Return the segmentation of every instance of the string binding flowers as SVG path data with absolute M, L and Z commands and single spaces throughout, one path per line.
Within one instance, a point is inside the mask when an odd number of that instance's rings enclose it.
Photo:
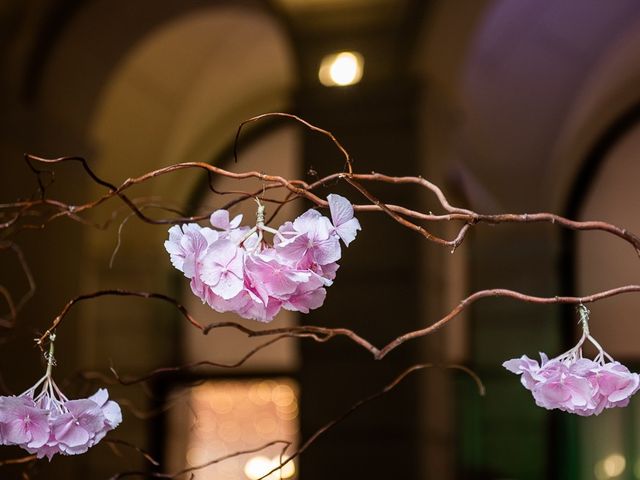
M 640 386 L 639 374 L 630 372 L 628 368 L 612 358 L 589 332 L 589 311 L 585 305 L 578 305 L 579 321 L 582 327 L 582 336 L 576 345 L 566 352 L 550 360 L 545 353 L 540 353 L 541 363 L 524 356 L 504 362 L 503 366 L 510 371 L 521 376 L 521 382 L 524 387 L 531 391 L 537 405 L 547 409 L 556 409 L 584 416 L 597 415 L 607 408 L 624 407 L 628 405 L 631 396 L 637 392 Z M 593 360 L 583 357 L 582 347 L 587 340 L 599 351 Z
M 55 364 L 54 345 L 56 336 L 53 332 L 49 337 L 49 351 L 45 353 L 47 364 L 46 373 L 34 385 L 18 396 L 0 396 L 0 445 L 17 445 L 40 458 L 47 457 L 50 461 L 55 454 L 71 455 L 82 454 L 105 437 L 107 432 L 117 427 L 122 421 L 121 409 L 117 403 L 108 399 L 107 389 L 100 389 L 89 398 L 71 400 L 59 389 L 52 376 L 52 369 Z
M 339 266 L 337 262 L 341 257 L 340 239 L 347 246 L 353 241 L 361 227 L 354 215 L 353 207 L 347 199 L 331 193 L 327 198 L 331 216 L 331 220 L 314 209 L 309 209 L 292 222 L 287 221 L 277 229 L 265 225 L 265 208 L 256 197 L 258 204 L 255 227 L 241 226 L 242 214 L 231 219 L 227 210 L 215 210 L 210 217 L 211 228 L 194 223 L 173 226 L 169 230 L 169 238 L 164 244 L 173 265 L 191 280 L 190 286 L 194 294 L 218 312 L 234 312 L 242 317 L 266 322 L 271 321 L 281 309 L 306 313 L 321 306 L 326 298 L 326 288 L 332 284 Z M 273 235 L 273 243 L 266 242 L 265 234 Z

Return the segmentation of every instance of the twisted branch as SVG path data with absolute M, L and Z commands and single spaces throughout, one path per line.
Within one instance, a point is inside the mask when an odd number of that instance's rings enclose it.
M 54 319 L 51 325 L 40 337 L 35 340 L 38 346 L 42 349 L 45 341 L 63 320 L 69 312 L 73 306 L 80 302 L 105 296 L 125 296 L 152 299 L 158 299 L 171 304 L 177 309 L 190 324 L 201 330 L 205 329 L 187 310 L 179 301 L 170 296 L 160 293 L 127 290 L 121 289 L 106 289 L 78 296 L 67 302 L 60 313 Z
M 343 180 L 355 188 L 369 200 L 370 204 L 353 204 L 356 212 L 383 212 L 402 225 L 420 233 L 430 241 L 456 249 L 461 243 L 469 227 L 481 223 L 494 224 L 511 223 L 545 223 L 558 224 L 571 230 L 601 230 L 619 237 L 632 245 L 640 256 L 640 238 L 626 229 L 606 222 L 596 221 L 574 221 L 558 215 L 545 212 L 529 214 L 482 214 L 452 206 L 448 201 L 440 188 L 422 177 L 396 177 L 374 172 L 368 174 L 358 173 L 333 173 L 311 184 L 301 180 L 289 180 L 281 176 L 252 171 L 236 173 L 201 162 L 184 162 L 161 168 L 126 180 L 118 187 L 101 179 L 92 171 L 85 160 L 79 157 L 64 157 L 49 159 L 28 155 L 29 161 L 37 161 L 52 164 L 68 161 L 79 161 L 92 179 L 101 185 L 109 187 L 109 191 L 96 200 L 78 205 L 70 205 L 63 202 L 44 199 L 0 205 L 0 209 L 34 209 L 44 205 L 55 208 L 57 212 L 49 217 L 41 224 L 29 228 L 41 228 L 46 223 L 63 216 L 80 221 L 78 214 L 96 207 L 113 197 L 118 197 L 145 223 L 161 225 L 191 222 L 206 219 L 207 215 L 155 219 L 146 215 L 124 192 L 133 186 L 144 183 L 158 177 L 183 170 L 194 169 L 206 171 L 209 176 L 217 175 L 238 180 L 254 178 L 266 183 L 268 189 L 285 189 L 296 198 L 304 198 L 321 208 L 328 208 L 328 202 L 312 192 L 319 187 L 336 180 Z M 403 206 L 386 203 L 378 199 L 359 182 L 374 182 L 396 184 L 413 184 L 423 187 L 435 194 L 446 214 L 425 213 Z M 408 221 L 406 217 L 428 222 L 439 222 L 458 221 L 463 223 L 459 232 L 453 240 L 442 239 L 430 234 L 422 227 Z M 239 195 L 238 199 L 228 203 L 227 208 L 248 199 L 255 197 L 258 193 L 244 192 L 225 192 Z M 282 199 L 266 198 L 264 202 L 283 203 Z
M 122 472 L 112 476 L 107 480 L 118 480 L 123 478 L 136 477 L 156 478 L 165 479 L 175 479 L 210 466 L 221 462 L 228 459 L 261 451 L 271 446 L 281 444 L 288 446 L 290 442 L 282 440 L 275 440 L 254 448 L 242 450 L 218 457 L 202 464 L 187 468 L 171 474 L 156 472 L 132 471 Z
M 250 338 L 276 335 L 276 338 L 256 347 L 237 362 L 229 364 L 221 364 L 207 361 L 199 362 L 191 366 L 211 365 L 229 368 L 239 366 L 260 350 L 285 338 L 309 338 L 321 344 L 337 337 L 345 337 L 371 353 L 376 360 L 380 360 L 404 343 L 431 334 L 452 320 L 478 300 L 486 298 L 510 298 L 524 302 L 538 304 L 585 304 L 627 293 L 640 292 L 640 285 L 628 285 L 584 296 L 563 296 L 543 297 L 530 295 L 507 289 L 491 289 L 478 291 L 468 296 L 446 314 L 427 327 L 402 334 L 380 348 L 349 328 L 332 328 L 308 325 L 257 330 L 233 321 L 212 322 L 204 326 L 194 318 L 183 305 L 173 298 L 165 294 L 149 292 L 121 290 L 103 290 L 79 296 L 69 301 L 55 318 L 51 325 L 36 341 L 41 348 L 47 338 L 60 324 L 75 304 L 82 301 L 104 296 L 129 296 L 160 299 L 174 306 L 190 324 L 202 331 L 205 335 L 218 328 L 234 328 Z M 155 371 L 144 377 L 133 379 L 128 383 L 137 383 L 148 379 L 155 375 L 172 371 L 178 371 L 184 367 L 169 367 Z
M 317 430 L 297 449 L 277 466 L 262 476 L 259 480 L 265 479 L 272 473 L 276 472 L 302 454 L 324 434 L 343 421 L 365 405 L 383 396 L 393 390 L 408 377 L 415 372 L 436 367 L 459 370 L 469 375 L 476 384 L 480 395 L 485 395 L 485 388 L 479 377 L 470 369 L 461 365 L 440 365 L 432 363 L 414 365 L 404 370 L 380 390 L 356 402 L 338 417 L 331 420 Z M 131 471 L 119 473 L 109 478 L 109 480 L 116 480 L 129 477 L 140 477 L 170 479 L 176 479 L 187 474 L 197 471 L 230 458 L 251 453 L 255 453 L 276 444 L 284 444 L 283 455 L 292 443 L 282 440 L 274 440 L 256 448 L 239 451 L 213 459 L 202 464 L 184 469 L 171 474 L 155 472 Z
M 257 480 L 263 480 L 273 473 L 277 471 L 306 451 L 318 438 L 335 426 L 340 423 L 366 404 L 383 396 L 395 388 L 406 378 L 413 373 L 428 368 L 437 367 L 460 370 L 469 375 L 476 382 L 480 396 L 485 396 L 485 389 L 483 384 L 479 377 L 470 369 L 461 365 L 439 365 L 431 363 L 413 365 L 396 377 L 381 390 L 370 395 L 360 400 L 355 403 L 338 417 L 330 421 L 313 434 L 293 453 L 270 471 Z
M 271 117 L 279 117 L 294 120 L 309 129 L 327 136 L 345 158 L 346 171 L 330 174 L 310 184 L 302 180 L 290 180 L 281 176 L 252 171 L 236 173 L 201 162 L 184 162 L 157 169 L 138 176 L 129 178 L 118 186 L 98 176 L 82 157 L 64 157 L 49 159 L 27 154 L 24 160 L 37 177 L 39 196 L 31 200 L 0 205 L 0 211 L 10 219 L 0 226 L 0 230 L 15 227 L 20 219 L 45 207 L 54 209 L 54 213 L 45 218 L 41 224 L 24 224 L 21 228 L 43 228 L 45 224 L 59 217 L 67 217 L 76 221 L 87 222 L 78 215 L 96 207 L 113 197 L 118 197 L 141 221 L 152 224 L 172 224 L 204 220 L 208 215 L 190 216 L 180 216 L 172 218 L 152 218 L 145 214 L 125 192 L 132 187 L 149 181 L 155 178 L 182 170 L 195 169 L 204 171 L 207 175 L 210 190 L 221 195 L 233 194 L 238 197 L 227 203 L 226 208 L 273 189 L 287 190 L 286 199 L 266 198 L 262 201 L 282 204 L 302 197 L 323 209 L 329 204 L 313 192 L 319 188 L 336 181 L 344 181 L 364 196 L 370 203 L 353 205 L 356 212 L 383 212 L 400 224 L 422 235 L 428 240 L 455 250 L 463 241 L 470 227 L 479 223 L 495 224 L 508 223 L 536 223 L 545 222 L 560 225 L 571 230 L 601 230 L 616 236 L 631 244 L 640 256 L 640 237 L 620 227 L 605 222 L 595 221 L 580 222 L 547 212 L 533 213 L 488 215 L 453 206 L 439 187 L 421 176 L 391 176 L 376 172 L 355 174 L 350 156 L 344 147 L 332 133 L 291 114 L 276 112 L 256 116 L 245 121 L 238 128 L 234 145 L 234 157 L 237 162 L 237 147 L 242 128 L 247 124 Z M 106 193 L 94 200 L 83 204 L 71 205 L 57 200 L 47 199 L 45 195 L 46 186 L 41 177 L 45 171 L 38 169 L 35 164 L 53 165 L 66 162 L 79 163 L 92 181 L 107 189 Z M 383 183 L 399 185 L 415 185 L 433 193 L 445 213 L 441 214 L 426 213 L 400 205 L 389 204 L 377 198 L 364 186 L 364 182 Z M 234 191 L 220 192 L 213 186 L 215 175 L 238 180 L 255 178 L 265 186 L 257 192 Z M 449 240 L 434 235 L 422 226 L 412 222 L 408 218 L 425 222 L 461 221 L 461 226 L 455 237 Z
M 24 306 L 35 294 L 36 286 L 34 278 L 21 248 L 13 242 L 9 241 L 2 241 L 0 244 L 0 251 L 5 250 L 11 250 L 15 255 L 22 271 L 28 284 L 28 289 L 20 298 L 17 303 L 13 299 L 13 297 L 7 288 L 0 285 L 0 293 L 5 299 L 10 312 L 4 316 L 0 317 L 0 327 L 7 328 L 12 328 L 15 324 L 19 312 Z

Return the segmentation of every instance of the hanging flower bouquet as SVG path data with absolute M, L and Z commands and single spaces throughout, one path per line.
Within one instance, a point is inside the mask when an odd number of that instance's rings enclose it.
M 628 368 L 612 358 L 590 334 L 588 325 L 589 311 L 584 305 L 578 306 L 583 333 L 577 344 L 568 351 L 552 359 L 548 359 L 546 354 L 540 353 L 541 363 L 526 356 L 504 362 L 503 366 L 508 370 L 521 376 L 521 382 L 524 387 L 531 391 L 537 405 L 547 409 L 558 409 L 583 416 L 597 415 L 607 408 L 628 406 L 630 397 L 640 389 L 640 379 L 638 374 L 630 372 Z M 598 349 L 598 353 L 593 360 L 582 357 L 582 347 L 587 340 Z
M 326 298 L 326 287 L 330 286 L 335 278 L 341 253 L 340 239 L 348 246 L 361 228 L 357 219 L 353 217 L 353 207 L 346 198 L 331 193 L 327 198 L 332 220 L 311 208 L 292 222 L 286 222 L 276 230 L 265 225 L 264 207 L 259 201 L 255 227 L 240 226 L 242 214 L 229 221 L 229 211 L 217 210 L 209 218 L 214 230 L 194 223 L 171 227 L 165 246 L 175 267 L 190 279 L 192 292 L 218 312 L 232 311 L 245 318 L 268 322 L 282 309 L 306 313 L 321 306 Z M 265 233 L 273 235 L 273 243 L 266 242 Z
M 46 373 L 34 385 L 18 396 L 0 396 L 0 442 L 4 445 L 17 445 L 40 458 L 47 456 L 49 460 L 57 453 L 68 455 L 82 454 L 105 437 L 106 433 L 118 426 L 122 420 L 121 409 L 117 403 L 109 400 L 107 390 L 101 389 L 88 398 L 69 400 L 60 389 L 52 378 L 52 368 L 55 363 L 53 355 L 54 349 L 55 333 L 49 336 L 50 350 L 46 356 L 48 361 Z

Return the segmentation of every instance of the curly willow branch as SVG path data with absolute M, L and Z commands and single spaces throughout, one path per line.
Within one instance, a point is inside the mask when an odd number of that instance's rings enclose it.
M 39 199 L 0 205 L 0 210 L 10 217 L 6 224 L 0 224 L 0 229 L 13 226 L 31 211 L 46 207 L 55 211 L 39 225 L 24 225 L 23 228 L 40 228 L 50 221 L 65 216 L 77 221 L 86 222 L 78 215 L 95 207 L 116 196 L 142 221 L 152 224 L 172 224 L 203 220 L 206 216 L 181 216 L 173 218 L 152 218 L 145 214 L 124 192 L 133 186 L 147 182 L 157 177 L 188 169 L 202 170 L 208 175 L 209 187 L 214 193 L 238 195 L 236 199 L 227 203 L 227 207 L 254 197 L 267 189 L 282 189 L 288 192 L 285 200 L 269 199 L 264 200 L 280 204 L 299 198 L 305 198 L 319 207 L 327 208 L 327 202 L 313 192 L 317 189 L 335 181 L 345 181 L 365 197 L 369 203 L 353 205 L 357 212 L 384 212 L 401 225 L 422 235 L 429 241 L 455 249 L 462 243 L 470 227 L 479 223 L 495 224 L 508 223 L 534 223 L 545 222 L 560 225 L 571 230 L 601 230 L 626 240 L 640 256 L 640 237 L 620 227 L 601 221 L 574 221 L 555 214 L 543 212 L 537 213 L 485 215 L 466 209 L 453 206 L 439 187 L 420 176 L 391 176 L 376 172 L 366 173 L 354 173 L 351 158 L 346 149 L 332 133 L 291 114 L 279 112 L 261 114 L 247 120 L 239 126 L 234 147 L 234 156 L 237 161 L 237 146 L 242 128 L 247 124 L 271 117 L 278 117 L 294 120 L 309 129 L 327 136 L 345 158 L 347 172 L 333 173 L 310 184 L 302 180 L 290 180 L 281 176 L 252 171 L 237 173 L 201 162 L 188 162 L 175 164 L 127 179 L 119 186 L 100 178 L 82 157 L 64 157 L 49 159 L 26 154 L 25 160 L 37 177 L 40 194 Z M 107 193 L 92 201 L 77 206 L 44 197 L 46 186 L 41 178 L 43 171 L 36 168 L 35 163 L 53 165 L 64 162 L 80 163 L 85 172 L 96 184 L 107 188 Z M 426 213 L 400 205 L 389 204 L 375 197 L 363 184 L 372 182 L 399 185 L 414 185 L 432 192 L 437 199 L 445 213 L 441 214 Z M 212 183 L 215 175 L 238 180 L 254 178 L 264 183 L 265 187 L 258 192 L 218 192 Z M 455 237 L 449 240 L 437 236 L 408 218 L 424 222 L 436 222 L 453 221 L 461 222 L 461 226 Z
M 245 125 L 261 120 L 265 118 L 276 117 L 288 118 L 300 123 L 309 129 L 327 136 L 341 152 L 345 159 L 345 164 L 349 174 L 353 174 L 352 164 L 353 162 L 348 152 L 333 134 L 329 131 L 316 126 L 297 116 L 292 114 L 280 112 L 273 112 L 255 116 L 244 121 L 238 127 L 234 143 L 234 161 L 238 163 L 237 146 L 238 148 L 240 133 Z
M 187 468 L 171 474 L 156 472 L 135 471 L 121 472 L 109 478 L 109 480 L 118 480 L 123 478 L 136 477 L 156 478 L 165 479 L 176 479 L 183 476 L 229 459 L 248 454 L 259 452 L 273 445 L 284 444 L 288 446 L 290 442 L 282 440 L 276 440 L 264 444 L 258 447 L 239 451 L 216 458 L 202 464 Z
M 200 330 L 204 330 L 204 328 L 187 310 L 184 306 L 175 299 L 165 294 L 149 292 L 124 290 L 125 289 L 106 289 L 78 296 L 69 301 L 64 307 L 58 316 L 56 316 L 51 325 L 36 341 L 37 345 L 42 349 L 43 344 L 60 323 L 66 316 L 74 305 L 80 302 L 105 296 L 124 296 L 145 298 L 152 299 L 158 299 L 172 304 L 185 318 L 189 323 Z
M 119 439 L 112 439 L 105 439 L 104 442 L 110 445 L 114 451 L 118 452 L 117 446 L 124 446 L 128 448 L 132 449 L 139 453 L 144 459 L 156 467 L 161 464 L 156 460 L 147 452 L 143 449 L 129 442 Z
M 290 338 L 296 335 L 291 334 L 282 334 L 260 344 L 249 351 L 236 362 L 228 363 L 223 363 L 205 360 L 195 362 L 175 367 L 164 367 L 155 369 L 141 376 L 123 378 L 113 367 L 110 369 L 117 382 L 126 386 L 141 383 L 152 379 L 158 376 L 192 370 L 196 368 L 205 366 L 231 369 L 236 368 L 242 365 L 259 352 L 264 349 L 286 338 Z M 105 379 L 106 377 L 102 376 L 97 372 L 85 372 L 88 374 Z
M 276 335 L 285 333 L 302 338 L 311 338 L 318 342 L 325 342 L 337 336 L 344 336 L 358 345 L 367 350 L 378 360 L 382 359 L 393 350 L 408 341 L 426 336 L 434 332 L 456 317 L 476 301 L 485 298 L 506 297 L 525 302 L 540 304 L 584 304 L 626 293 L 640 292 L 640 285 L 627 285 L 622 287 L 596 293 L 591 295 L 579 297 L 558 296 L 550 297 L 541 297 L 524 294 L 516 291 L 505 289 L 494 289 L 478 291 L 467 297 L 448 313 L 427 327 L 400 335 L 381 348 L 377 348 L 370 342 L 353 331 L 345 328 L 329 328 L 314 326 L 304 326 L 280 328 L 263 330 L 254 330 L 234 322 L 214 322 L 204 327 L 203 333 L 207 333 L 214 329 L 227 327 L 234 328 L 244 333 L 249 337 Z
M 379 398 L 393 390 L 408 377 L 415 372 L 430 368 L 443 368 L 459 370 L 469 375 L 476 384 L 480 395 L 485 395 L 485 388 L 480 378 L 470 369 L 461 365 L 441 365 L 430 363 L 414 365 L 404 370 L 380 390 L 358 401 L 340 415 L 327 423 L 314 432 L 301 446 L 274 468 L 257 480 L 263 480 L 302 454 L 324 434 L 370 402 Z M 202 464 L 187 468 L 172 474 L 155 472 L 132 471 L 119 473 L 113 476 L 108 480 L 116 480 L 129 477 L 140 477 L 170 479 L 175 479 L 231 458 L 260 451 L 270 446 L 278 444 L 284 445 L 283 454 L 292 443 L 282 440 L 274 440 L 259 447 L 236 452 L 216 458 Z
M 31 454 L 31 455 L 24 456 L 10 459 L 2 460 L 0 460 L 0 466 L 9 465 L 22 464 L 26 464 L 37 461 L 37 458 L 35 454 Z
M 540 297 L 506 289 L 493 289 L 477 291 L 467 297 L 448 313 L 427 327 L 402 334 L 380 348 L 352 330 L 345 328 L 331 328 L 316 326 L 302 326 L 284 327 L 260 330 L 251 329 L 239 323 L 230 321 L 214 322 L 204 326 L 193 317 L 184 306 L 175 299 L 167 295 L 158 293 L 122 290 L 102 290 L 76 297 L 68 302 L 49 327 L 36 341 L 41 348 L 47 338 L 60 324 L 74 305 L 79 302 L 104 296 L 129 296 L 160 299 L 174 306 L 190 324 L 202 331 L 205 335 L 213 330 L 223 328 L 233 328 L 243 333 L 249 338 L 275 335 L 279 337 L 256 347 L 237 363 L 221 364 L 202 362 L 202 365 L 210 364 L 216 366 L 232 368 L 243 363 L 260 350 L 286 337 L 309 338 L 317 342 L 323 343 L 342 335 L 371 353 L 375 359 L 381 359 L 407 341 L 423 337 L 434 332 L 456 317 L 479 299 L 505 297 L 524 302 L 539 304 L 585 304 L 627 293 L 640 292 L 640 285 L 627 285 L 586 296 L 576 297 L 566 296 Z M 145 379 L 135 379 L 130 383 L 136 383 Z
M 17 320 L 17 316 L 20 311 L 28 301 L 35 294 L 36 286 L 34 278 L 21 248 L 15 243 L 8 241 L 2 241 L 0 244 L 0 251 L 5 250 L 11 250 L 15 255 L 21 269 L 28 284 L 28 289 L 16 303 L 8 289 L 0 285 L 0 293 L 4 298 L 7 304 L 9 311 L 6 317 L 0 317 L 0 327 L 8 328 L 12 328 Z
M 431 363 L 414 365 L 404 370 L 401 374 L 396 377 L 381 390 L 370 395 L 356 402 L 340 416 L 332 420 L 319 429 L 313 434 L 294 452 L 288 458 L 281 460 L 280 464 L 267 473 L 258 480 L 263 480 L 279 470 L 288 463 L 301 455 L 321 436 L 329 430 L 347 418 L 356 411 L 368 403 L 381 397 L 397 387 L 402 381 L 415 372 L 429 368 L 437 367 L 460 370 L 467 374 L 473 379 L 477 386 L 480 395 L 485 396 L 485 388 L 481 380 L 473 371 L 466 367 L 461 365 L 439 365 Z

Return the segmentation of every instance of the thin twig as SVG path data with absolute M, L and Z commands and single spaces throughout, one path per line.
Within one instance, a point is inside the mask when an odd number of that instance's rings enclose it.
M 164 294 L 148 292 L 121 290 L 103 290 L 79 296 L 69 301 L 47 330 L 37 340 L 38 345 L 42 348 L 43 343 L 52 331 L 56 329 L 68 313 L 72 306 L 81 301 L 104 296 L 130 296 L 161 299 L 173 305 L 194 326 L 206 335 L 213 330 L 223 328 L 233 328 L 250 337 L 276 336 L 302 338 L 310 338 L 317 342 L 323 343 L 339 336 L 346 337 L 372 354 L 378 361 L 407 341 L 423 337 L 434 332 L 456 317 L 464 310 L 480 299 L 504 297 L 524 302 L 539 304 L 584 304 L 627 293 L 640 292 L 640 285 L 627 285 L 624 286 L 579 297 L 562 296 L 544 297 L 530 295 L 507 289 L 496 289 L 482 290 L 469 295 L 448 313 L 427 327 L 406 333 L 397 337 L 381 348 L 377 347 L 369 341 L 352 330 L 345 328 L 332 328 L 316 326 L 303 326 L 283 327 L 259 330 L 250 328 L 239 323 L 230 321 L 212 322 L 205 326 L 198 322 L 176 299 Z M 271 343 L 256 347 L 256 352 L 249 352 L 249 357 Z
M 135 450 L 139 453 L 150 463 L 155 466 L 159 466 L 161 464 L 156 460 L 147 452 L 141 448 L 129 442 L 125 441 L 121 439 L 116 439 L 110 438 L 104 440 L 104 442 L 113 446 L 121 445 Z
M 0 242 L 0 251 L 10 249 L 15 255 L 28 284 L 28 289 L 20 298 L 16 304 L 11 294 L 4 286 L 0 286 L 0 292 L 5 299 L 9 308 L 8 319 L 0 316 L 0 326 L 7 328 L 12 328 L 15 324 L 18 314 L 24 306 L 33 296 L 36 290 L 36 284 L 32 273 L 21 248 L 13 242 L 7 240 Z
M 294 452 L 277 466 L 257 480 L 263 480 L 275 472 L 282 469 L 286 464 L 298 457 L 312 445 L 321 436 L 355 412 L 368 403 L 381 397 L 395 388 L 406 378 L 413 373 L 428 368 L 438 367 L 461 370 L 471 376 L 478 388 L 479 394 L 485 396 L 485 388 L 478 375 L 467 367 L 455 364 L 449 365 L 441 365 L 429 363 L 414 365 L 404 370 L 401 374 L 397 376 L 381 390 L 370 395 L 358 401 L 338 417 L 332 420 L 317 430 Z
M 29 455 L 21 457 L 3 460 L 0 460 L 0 466 L 8 465 L 21 464 L 25 464 L 29 463 L 34 462 L 38 459 L 37 458 L 35 454 L 31 454 L 33 455 Z
M 407 333 L 396 338 L 380 349 L 379 353 L 376 358 L 380 359 L 405 342 L 431 334 L 459 315 L 460 313 L 478 300 L 485 298 L 511 298 L 519 301 L 538 304 L 572 304 L 576 305 L 589 303 L 627 293 L 640 292 L 640 285 L 627 285 L 620 287 L 595 293 L 591 295 L 579 297 L 564 296 L 544 297 L 534 296 L 507 289 L 497 289 L 481 290 L 470 295 L 463 300 L 454 308 L 448 313 L 432 324 L 427 327 Z
M 189 323 L 201 330 L 205 329 L 187 310 L 182 304 L 172 297 L 164 294 L 158 293 L 139 291 L 135 291 L 120 289 L 105 289 L 78 296 L 69 301 L 64 307 L 58 316 L 53 320 L 51 326 L 35 341 L 41 349 L 44 342 L 66 316 L 74 305 L 80 302 L 105 296 L 124 296 L 157 299 L 170 303 L 177 309 Z
M 330 139 L 343 155 L 345 159 L 345 165 L 349 174 L 353 174 L 352 164 L 352 160 L 348 152 L 331 132 L 314 125 L 301 118 L 296 115 L 280 112 L 271 112 L 252 117 L 244 121 L 239 125 L 234 142 L 234 160 L 236 164 L 238 161 L 238 156 L 237 152 L 238 148 L 240 134 L 243 127 L 248 124 L 267 118 L 278 117 L 292 119 L 302 124 L 311 130 L 326 136 Z
M 271 446 L 281 444 L 289 444 L 290 442 L 282 440 L 275 440 L 254 448 L 237 451 L 233 453 L 221 456 L 199 465 L 183 469 L 172 474 L 156 472 L 133 471 L 121 472 L 109 478 L 108 480 L 118 480 L 123 478 L 134 477 L 159 478 L 162 479 L 176 479 L 180 477 L 232 458 L 261 451 Z
M 320 207 L 327 208 L 328 202 L 314 194 L 313 190 L 332 181 L 343 180 L 350 184 L 366 197 L 371 204 L 354 204 L 354 210 L 358 212 L 385 212 L 405 227 L 416 231 L 432 241 L 455 249 L 463 240 L 469 227 L 481 223 L 495 224 L 508 223 L 536 223 L 545 222 L 558 225 L 575 230 L 601 230 L 617 236 L 631 244 L 640 256 L 640 237 L 622 228 L 606 222 L 594 221 L 577 222 L 555 214 L 544 212 L 534 213 L 485 215 L 451 205 L 442 191 L 438 186 L 419 176 L 404 176 L 396 177 L 374 172 L 367 174 L 349 171 L 331 174 L 310 184 L 300 180 L 290 180 L 278 175 L 271 175 L 256 171 L 235 173 L 202 162 L 185 162 L 158 169 L 139 176 L 130 178 L 117 187 L 113 184 L 98 177 L 81 157 L 62 157 L 55 159 L 46 159 L 31 155 L 27 157 L 30 163 L 36 161 L 52 164 L 68 161 L 80 162 L 85 170 L 94 181 L 109 188 L 108 192 L 96 200 L 80 205 L 71 205 L 48 199 L 0 205 L 0 209 L 5 208 L 19 208 L 23 209 L 36 208 L 42 203 L 59 210 L 56 214 L 46 219 L 44 223 L 60 216 L 66 216 L 79 221 L 78 213 L 91 209 L 117 195 L 142 221 L 152 224 L 173 224 L 202 220 L 207 216 L 195 216 L 166 219 L 154 219 L 144 214 L 124 192 L 131 187 L 164 175 L 187 169 L 197 169 L 205 171 L 211 181 L 213 174 L 237 180 L 253 178 L 260 180 L 270 188 L 284 188 L 297 197 L 303 197 Z M 446 214 L 425 213 L 399 205 L 390 204 L 376 198 L 363 186 L 361 182 L 377 182 L 401 185 L 413 184 L 431 191 L 436 196 Z M 463 222 L 461 229 L 453 240 L 445 240 L 430 234 L 426 229 L 406 220 L 407 218 L 430 222 L 457 221 Z M 253 197 L 256 193 L 246 192 L 235 192 L 239 197 L 228 204 L 235 204 Z M 250 121 L 254 121 L 269 115 L 291 116 L 289 114 L 264 114 Z M 279 203 L 276 199 L 268 199 Z M 41 224 L 34 227 L 41 228 Z
M 151 478 L 175 479 L 192 472 L 197 471 L 230 458 L 250 453 L 261 451 L 273 445 L 281 444 L 285 446 L 281 458 L 280 464 L 257 480 L 264 480 L 270 475 L 282 469 L 285 465 L 301 455 L 325 433 L 343 421 L 366 404 L 383 396 L 393 390 L 405 379 L 413 373 L 428 368 L 439 367 L 460 370 L 468 374 L 476 384 L 480 395 L 485 395 L 485 388 L 478 375 L 467 367 L 460 365 L 441 365 L 430 363 L 414 365 L 404 370 L 382 389 L 356 402 L 338 417 L 333 419 L 317 430 L 295 451 L 283 461 L 282 457 L 291 443 L 283 440 L 276 440 L 256 448 L 240 451 L 211 460 L 202 464 L 184 469 L 172 474 L 136 471 L 123 472 L 113 476 L 108 480 L 118 480 L 122 478 L 137 476 Z
M 236 368 L 242 365 L 260 351 L 286 338 L 290 338 L 294 335 L 284 334 L 273 338 L 255 347 L 245 354 L 242 358 L 235 362 L 229 363 L 223 363 L 205 360 L 194 362 L 179 366 L 173 367 L 164 367 L 155 369 L 141 376 L 135 377 L 129 377 L 123 378 L 113 367 L 110 369 L 118 383 L 126 386 L 148 381 L 158 376 L 192 370 L 196 368 L 206 366 L 231 369 Z M 95 375 L 96 372 L 90 372 Z

